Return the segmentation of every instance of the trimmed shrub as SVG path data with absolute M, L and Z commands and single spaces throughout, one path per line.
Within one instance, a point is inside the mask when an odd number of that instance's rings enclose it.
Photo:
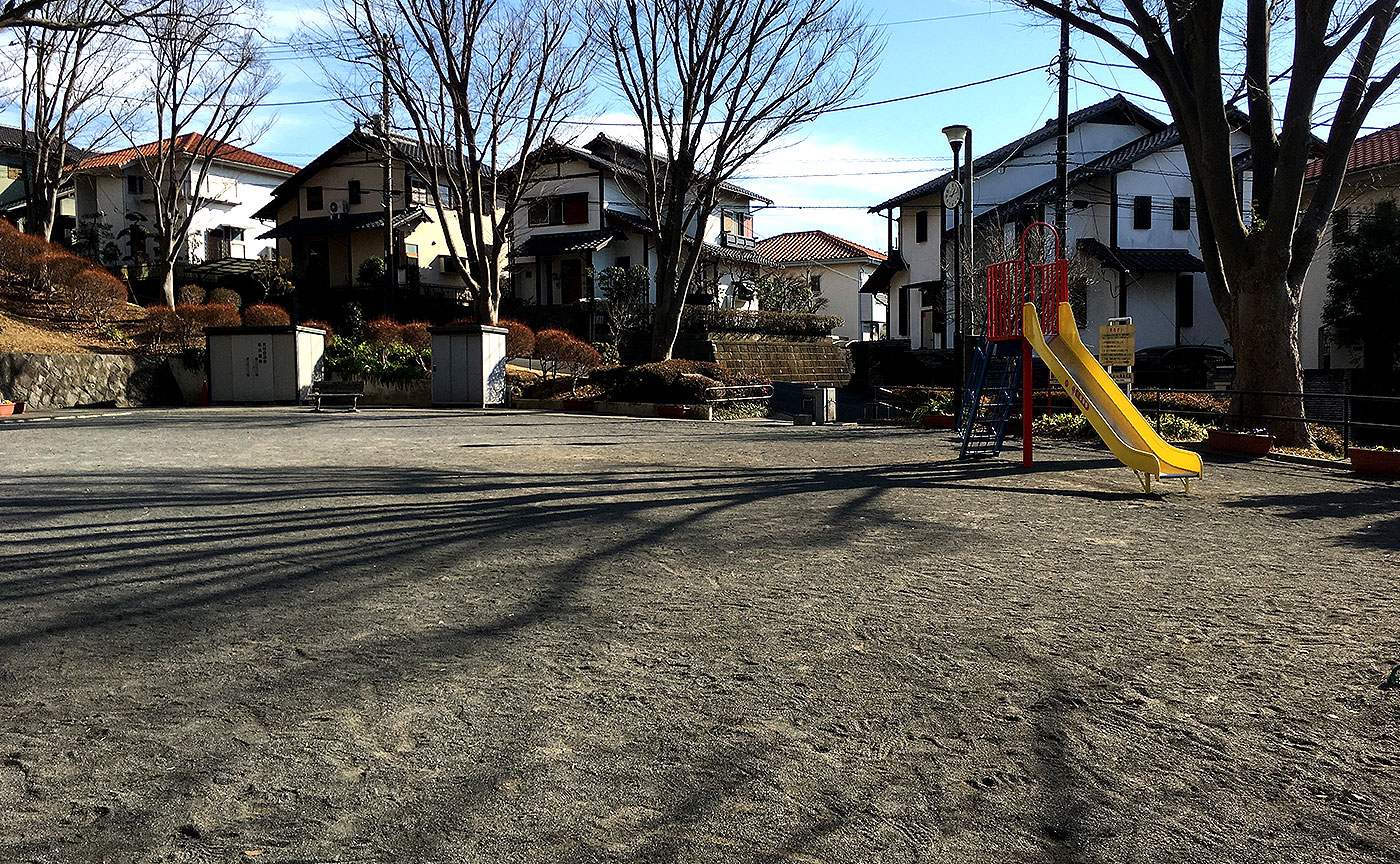
M 70 317 L 99 326 L 124 307 L 128 294 L 126 285 L 103 268 L 91 266 L 69 277 L 57 287 L 58 295 L 63 302 Z
M 315 319 L 311 319 L 302 322 L 301 326 L 317 328 L 326 331 L 326 339 L 334 338 L 335 333 L 331 325 L 322 321 Z
M 193 284 L 187 284 L 178 287 L 176 291 L 176 298 L 178 303 L 187 304 L 203 304 L 206 300 L 206 290 L 201 286 Z
M 523 358 L 532 356 L 535 350 L 537 337 L 533 330 L 528 326 L 521 322 L 513 320 L 500 320 L 497 325 L 507 329 L 506 342 L 506 357 L 511 358 Z
M 175 334 L 175 346 L 180 352 L 202 346 L 206 315 L 204 306 L 195 304 L 177 304 L 173 310 L 178 322 Z
M 257 327 L 274 326 L 286 326 L 290 324 L 290 318 L 287 312 L 280 307 L 270 304 L 254 304 L 243 311 L 243 326 Z
M 211 304 L 223 304 L 231 306 L 236 310 L 242 309 L 243 304 L 243 300 L 241 295 L 236 290 L 225 288 L 216 288 L 208 293 L 207 302 Z
M 80 273 L 93 267 L 93 262 L 75 256 L 49 244 L 44 244 L 50 248 L 29 260 L 27 273 L 32 288 L 37 292 L 50 297 L 60 294 L 66 285 Z
M 153 350 L 159 351 L 169 349 L 177 343 L 182 322 L 175 310 L 163 304 L 154 304 L 146 307 L 143 335 L 143 340 Z
M 548 329 L 536 334 L 534 356 L 541 360 L 546 369 L 553 375 L 557 375 L 562 371 L 570 371 L 577 374 L 602 366 L 602 358 L 596 350 L 567 332 L 556 329 Z
M 368 322 L 364 326 L 365 341 L 370 344 L 378 346 L 387 346 L 401 343 L 402 339 L 401 333 L 402 326 L 388 317 L 379 317 Z
M 420 351 L 430 348 L 432 339 L 428 329 L 430 325 L 426 322 L 420 321 L 405 323 L 400 329 L 399 338 L 403 344 Z
M 203 321 L 205 327 L 238 327 L 243 323 L 238 310 L 229 304 L 217 303 L 212 303 L 203 307 Z
M 952 413 L 953 401 L 951 395 L 938 394 L 930 397 L 913 410 L 911 419 L 916 423 L 921 421 L 924 416 L 931 415 L 942 415 Z
M 590 374 L 589 381 L 606 391 L 610 397 L 629 401 L 695 403 L 706 401 L 709 388 L 720 386 L 754 385 L 770 383 L 768 379 L 731 372 L 714 363 L 673 359 L 634 367 L 613 367 L 596 370 Z
M 30 277 L 30 263 L 39 256 L 51 251 L 51 245 L 40 238 L 17 232 L 0 234 L 0 267 L 26 280 Z

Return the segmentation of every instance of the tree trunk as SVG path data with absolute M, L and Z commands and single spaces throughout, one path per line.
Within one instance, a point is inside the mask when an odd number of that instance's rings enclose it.
M 172 308 L 176 305 L 173 263 L 162 260 L 155 263 L 156 273 L 162 286 L 162 294 L 165 305 Z
M 678 333 L 685 300 L 686 290 L 680 285 L 679 268 L 673 258 L 660 256 L 656 279 L 657 293 L 652 332 L 651 358 L 654 363 L 671 359 Z
M 1283 273 L 1253 273 L 1245 284 L 1238 284 L 1235 294 L 1235 325 L 1231 334 L 1236 364 L 1236 389 L 1242 391 L 1262 391 L 1266 396 L 1247 392 L 1237 397 L 1236 413 L 1247 427 L 1261 426 L 1270 430 L 1281 446 L 1311 448 L 1315 444 L 1304 420 L 1303 381 L 1297 333 L 1299 314 L 1298 292 L 1293 291 Z

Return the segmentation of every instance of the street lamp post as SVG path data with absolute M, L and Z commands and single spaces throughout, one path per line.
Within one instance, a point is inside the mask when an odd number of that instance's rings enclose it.
M 952 197 L 945 193 L 945 206 L 951 201 L 954 214 L 954 256 L 953 279 L 954 296 L 953 313 L 953 347 L 955 355 L 955 413 L 961 416 L 963 392 L 966 381 L 966 354 L 963 339 L 963 325 L 964 275 L 971 276 L 972 243 L 971 230 L 973 218 L 972 201 L 972 129 L 965 125 L 949 125 L 942 130 L 947 138 L 953 154 L 953 175 L 956 192 Z M 960 156 L 965 148 L 966 182 L 963 181 L 960 171 Z M 968 261 L 964 267 L 963 242 L 967 244 Z

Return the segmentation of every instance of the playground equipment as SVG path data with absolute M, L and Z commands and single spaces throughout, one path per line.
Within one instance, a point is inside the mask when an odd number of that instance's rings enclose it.
M 1060 254 L 1060 238 L 1050 225 L 1036 222 L 1022 234 L 1022 258 L 988 267 L 986 340 L 976 354 L 963 401 L 965 416 L 959 417 L 963 456 L 979 452 L 999 453 L 1015 396 L 1017 367 L 1021 373 L 1024 466 L 1033 465 L 1030 354 L 1032 347 L 1115 456 L 1136 473 L 1145 491 L 1150 492 L 1153 480 L 1180 479 L 1189 492 L 1190 481 L 1202 477 L 1203 467 L 1200 455 L 1172 446 L 1162 439 L 1082 344 L 1068 297 L 1068 263 Z M 1025 240 L 1036 227 L 1042 227 L 1054 238 L 1056 255 L 1049 263 L 1028 263 Z

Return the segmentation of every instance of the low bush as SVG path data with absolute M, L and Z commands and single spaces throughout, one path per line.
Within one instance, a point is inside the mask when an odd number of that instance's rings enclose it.
M 107 322 L 125 306 L 128 294 L 126 285 L 106 270 L 99 267 L 89 267 L 67 278 L 57 289 L 59 297 L 63 303 L 69 317 L 98 326 Z
M 1317 448 L 1327 454 L 1339 458 L 1346 456 L 1346 449 L 1345 440 L 1340 432 L 1331 427 L 1317 424 L 1309 424 L 1309 428 L 1313 435 Z
M 73 255 L 56 247 L 51 247 L 28 261 L 27 275 L 32 289 L 41 296 L 49 298 L 60 297 L 66 287 L 78 274 L 95 266 L 91 261 Z
M 253 327 L 265 327 L 286 326 L 290 324 L 290 318 L 287 312 L 279 306 L 268 304 L 254 304 L 243 311 L 243 325 Z
M 532 356 L 535 350 L 536 340 L 536 335 L 533 330 L 522 322 L 507 319 L 499 321 L 497 325 L 507 329 L 506 342 L 506 357 L 511 358 L 524 358 Z
M 634 367 L 610 367 L 597 370 L 590 374 L 589 380 L 607 392 L 610 398 L 628 401 L 653 402 L 674 402 L 690 404 L 706 401 L 711 387 L 766 384 L 771 382 L 760 377 L 731 372 L 714 363 L 673 359 Z
M 950 395 L 936 394 L 927 399 L 916 407 L 912 413 L 913 422 L 920 422 L 925 415 L 939 415 L 952 413 L 953 401 Z
M 229 304 L 217 303 L 211 303 L 202 307 L 203 312 L 202 316 L 205 327 L 237 327 L 242 325 L 243 321 L 237 309 Z
M 51 245 L 41 238 L 17 232 L 0 234 L 0 267 L 26 280 L 30 278 L 30 265 L 33 260 L 51 250 Z
M 399 381 L 420 380 L 425 378 L 430 367 L 431 352 L 411 348 L 402 344 L 378 346 L 365 342 L 358 342 L 342 336 L 335 336 L 330 339 L 326 346 L 325 363 L 327 371 L 348 378 L 374 377 L 387 381 Z
M 178 343 L 181 324 L 181 319 L 175 310 L 163 304 L 155 304 L 146 307 L 142 339 L 151 350 L 159 352 L 173 349 Z
M 1083 415 L 1066 413 L 1040 415 L 1033 420 L 1033 435 L 1051 438 L 1078 439 L 1095 437 L 1095 431 Z
M 1169 441 L 1176 441 L 1193 442 L 1205 440 L 1208 436 L 1209 428 L 1193 419 L 1167 413 L 1162 415 L 1155 425 L 1162 438 Z
M 387 317 L 380 317 L 370 321 L 364 325 L 364 331 L 365 341 L 373 345 L 386 346 L 397 344 L 401 342 L 401 332 L 402 328 L 400 324 Z
M 236 290 L 225 288 L 216 288 L 208 293 L 207 302 L 211 304 L 225 304 L 233 307 L 237 310 L 242 309 L 243 303 L 242 296 Z
M 204 306 L 195 304 L 178 304 L 174 307 L 173 312 L 177 319 L 176 331 L 174 335 L 174 347 L 180 351 L 188 350 L 203 344 L 206 315 Z
M 428 322 L 414 321 L 402 325 L 399 332 L 399 341 L 406 346 L 422 351 L 430 348 L 432 340 Z
M 335 335 L 333 328 L 328 323 L 315 319 L 310 319 L 302 322 L 301 326 L 316 328 L 326 331 L 326 336 L 328 340 Z
M 565 331 L 554 329 L 548 329 L 536 334 L 534 356 L 542 361 L 542 365 L 547 373 L 556 376 L 562 372 L 570 372 L 576 375 L 602 366 L 602 357 L 594 348 Z
M 202 286 L 191 284 L 187 284 L 178 287 L 176 291 L 176 298 L 178 303 L 185 304 L 203 304 L 206 300 L 206 291 Z
M 738 310 L 707 306 L 687 306 L 682 313 L 682 329 L 707 333 L 750 333 L 802 339 L 814 339 L 828 336 L 843 323 L 841 317 L 799 313 Z

